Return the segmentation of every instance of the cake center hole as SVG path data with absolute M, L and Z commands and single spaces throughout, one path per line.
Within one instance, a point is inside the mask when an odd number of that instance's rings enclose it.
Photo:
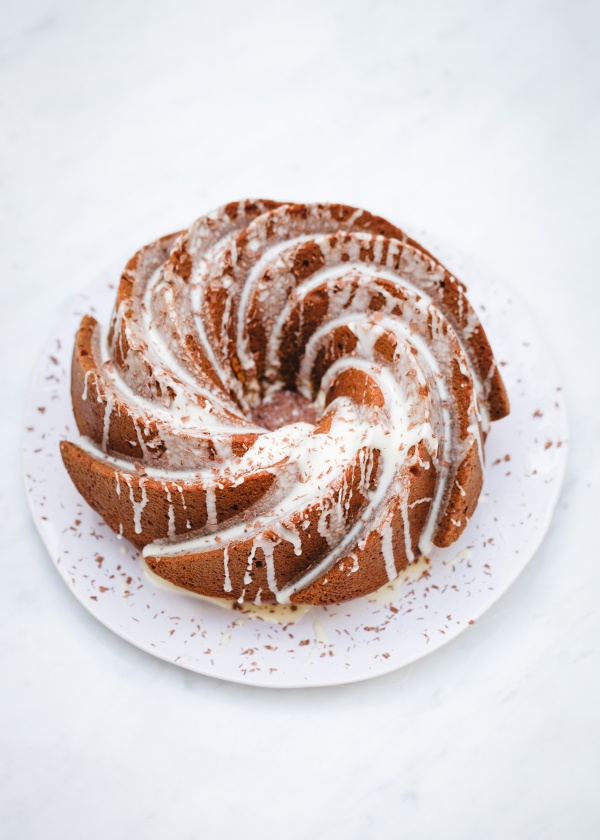
M 254 422 L 272 431 L 286 425 L 301 422 L 316 424 L 319 418 L 319 413 L 313 403 L 300 394 L 290 391 L 284 390 L 275 392 L 266 398 L 252 413 Z

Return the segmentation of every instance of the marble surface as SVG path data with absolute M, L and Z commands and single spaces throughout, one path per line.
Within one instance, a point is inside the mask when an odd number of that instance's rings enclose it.
M 101 4 L 33 0 L 0 8 L 1 140 L 0 224 L 4 258 L 0 339 L 4 408 L 0 417 L 5 462 L 0 481 L 0 510 L 4 524 L 0 623 L 3 688 L 0 697 L 0 825 L 3 838 L 248 837 L 449 838 L 595 838 L 600 835 L 599 772 L 600 674 L 597 547 L 599 378 L 591 373 L 600 358 L 597 319 L 600 297 L 595 258 L 600 188 L 600 15 L 593 2 L 306 2 L 294 11 L 285 3 L 106 2 Z M 66 589 L 46 555 L 28 513 L 19 465 L 22 415 L 28 378 L 50 326 L 74 295 L 102 271 L 157 235 L 184 226 L 201 212 L 237 197 L 257 194 L 301 200 L 341 199 L 431 230 L 487 263 L 514 284 L 531 307 L 552 346 L 564 379 L 571 421 L 571 455 L 564 489 L 550 533 L 531 564 L 499 603 L 457 640 L 414 665 L 364 684 L 339 688 L 273 692 L 203 678 L 150 657 L 113 635 L 90 617 Z

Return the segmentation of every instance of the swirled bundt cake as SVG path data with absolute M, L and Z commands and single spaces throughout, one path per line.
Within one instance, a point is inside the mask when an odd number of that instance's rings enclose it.
M 477 504 L 482 484 L 483 445 L 490 423 L 509 413 L 508 399 L 483 328 L 467 299 L 465 287 L 422 247 L 389 222 L 360 209 L 338 204 L 294 204 L 248 200 L 228 205 L 197 220 L 188 230 L 167 236 L 140 250 L 124 268 L 108 330 L 86 314 L 77 333 L 72 366 L 72 402 L 81 440 L 61 443 L 64 463 L 77 489 L 113 530 L 140 547 L 151 571 L 176 585 L 204 595 L 244 601 L 323 604 L 346 601 L 377 589 L 432 546 L 448 546 L 460 535 Z

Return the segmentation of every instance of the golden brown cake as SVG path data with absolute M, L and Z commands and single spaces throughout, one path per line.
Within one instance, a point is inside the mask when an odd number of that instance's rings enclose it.
M 467 299 L 465 287 L 422 247 L 389 222 L 360 209 L 336 204 L 291 204 L 248 200 L 228 205 L 195 221 L 188 230 L 162 238 L 137 252 L 122 274 L 111 322 L 106 330 L 86 314 L 77 333 L 72 366 L 72 402 L 81 440 L 61 443 L 63 462 L 80 493 L 113 530 L 142 548 L 148 566 L 162 578 L 196 593 L 240 601 L 325 604 L 346 601 L 379 588 L 433 546 L 448 546 L 459 537 L 476 507 L 482 485 L 483 446 L 490 423 L 509 412 L 508 398 L 483 329 Z

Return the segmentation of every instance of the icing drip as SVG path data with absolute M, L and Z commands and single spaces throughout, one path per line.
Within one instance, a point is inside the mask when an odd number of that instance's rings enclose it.
M 110 395 L 105 395 L 105 406 L 103 427 L 102 440 L 102 448 L 104 452 L 107 452 L 108 448 L 111 416 L 114 402 L 114 398 Z
M 406 555 L 409 563 L 415 559 L 411 543 L 410 524 L 408 514 L 408 498 L 405 494 L 400 503 L 400 508 L 402 516 L 403 527 L 405 548 Z
M 141 494 L 140 500 L 136 502 L 132 480 L 132 475 L 125 473 L 122 476 L 129 489 L 129 497 L 133 511 L 133 520 L 135 533 L 139 535 L 142 531 L 141 517 L 148 500 L 145 485 L 145 480 L 142 476 L 139 480 L 139 487 Z
M 175 521 L 175 517 L 172 497 L 169 489 L 165 484 L 165 490 L 166 496 L 168 503 L 168 535 L 171 539 L 174 537 L 176 532 Z
M 88 396 L 89 378 L 92 374 L 96 375 L 96 371 L 92 369 L 86 372 L 84 376 L 84 385 L 82 393 L 82 401 L 86 401 Z M 97 380 L 97 375 L 96 378 Z
M 397 573 L 395 563 L 393 548 L 393 535 L 391 525 L 387 521 L 381 532 L 381 548 L 385 564 L 386 572 L 388 577 L 388 581 L 392 581 L 396 577 Z
M 224 547 L 224 590 L 227 594 L 232 591 L 232 586 L 229 571 L 229 546 Z
M 207 524 L 210 526 L 217 526 L 216 492 L 214 484 L 206 484 L 205 488 L 206 498 L 206 504 Z
M 263 540 L 260 544 L 261 549 L 262 547 L 266 568 L 268 585 L 272 593 L 277 594 L 278 590 L 273 559 L 275 546 L 272 542 Z
M 134 422 L 134 427 L 136 434 L 137 440 L 142 453 L 142 458 L 148 458 L 149 453 L 149 449 L 144 439 L 143 430 L 139 422 Z

